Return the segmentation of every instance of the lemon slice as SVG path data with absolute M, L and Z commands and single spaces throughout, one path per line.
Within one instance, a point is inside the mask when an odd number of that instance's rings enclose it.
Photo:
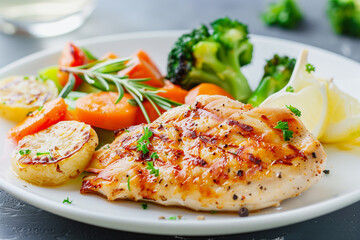
M 360 104 L 358 100 L 342 91 L 331 81 L 329 84 L 329 109 L 328 124 L 324 135 L 319 139 L 323 142 L 337 142 L 350 140 L 356 138 L 360 136 Z
M 302 114 L 300 118 L 306 127 L 318 140 L 324 133 L 327 125 L 329 108 L 328 107 L 328 87 L 329 81 L 325 79 L 321 79 L 306 71 L 307 58 L 308 54 L 308 50 L 303 50 L 298 59 L 291 78 L 288 84 L 283 89 L 267 98 L 260 106 L 273 107 L 285 107 L 285 105 L 291 105 L 299 109 Z M 287 92 L 289 88 L 293 89 L 293 92 Z

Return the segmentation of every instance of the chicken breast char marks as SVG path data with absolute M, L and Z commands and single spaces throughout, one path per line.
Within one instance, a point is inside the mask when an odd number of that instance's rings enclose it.
M 110 200 L 123 199 L 152 201 L 164 205 L 182 206 L 196 210 L 236 211 L 246 206 L 250 211 L 278 205 L 281 201 L 298 195 L 320 179 L 325 165 L 325 153 L 320 143 L 306 129 L 298 117 L 286 108 L 255 108 L 221 96 L 198 96 L 196 102 L 191 106 L 185 105 L 169 110 L 151 124 L 134 126 L 126 130 L 121 130 L 109 148 L 97 150 L 87 171 L 95 173 L 84 178 L 81 193 L 95 193 L 105 196 Z M 137 149 L 138 140 L 144 134 L 144 127 L 148 127 L 152 134 L 148 148 L 150 152 L 145 155 Z M 282 130 L 274 128 L 280 120 L 288 122 L 289 130 L 293 131 L 293 137 L 285 142 Z M 152 162 L 155 168 L 159 170 L 158 176 L 147 169 L 148 161 Z M 150 156 L 155 152 L 159 155 L 156 159 Z

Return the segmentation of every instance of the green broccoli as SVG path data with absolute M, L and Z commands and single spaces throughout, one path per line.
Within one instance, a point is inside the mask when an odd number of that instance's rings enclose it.
M 328 18 L 333 28 L 336 33 L 354 36 L 360 36 L 360 0 L 329 0 L 328 3 L 327 12 Z
M 258 86 L 248 100 L 248 102 L 254 106 L 259 106 L 267 97 L 276 92 L 280 90 L 287 84 L 290 79 L 292 73 L 297 59 L 290 58 L 286 56 L 281 57 L 278 55 L 274 55 L 272 59 L 268 60 L 264 68 L 264 74 Z
M 235 99 L 245 102 L 252 92 L 246 78 L 241 72 L 240 67 L 250 63 L 252 58 L 252 53 L 253 47 L 248 38 L 248 33 L 247 26 L 241 23 L 236 20 L 232 20 L 226 17 L 218 19 L 211 23 L 211 31 L 204 25 L 197 29 L 194 29 L 191 33 L 182 35 L 176 42 L 168 56 L 167 71 L 167 76 L 170 81 L 181 86 L 185 89 L 190 89 L 201 83 L 212 83 L 221 87 L 230 93 Z
M 276 3 L 274 3 L 270 4 L 267 10 L 262 15 L 262 20 L 268 25 L 277 25 L 284 28 L 292 29 L 298 26 L 299 23 L 302 19 L 302 14 L 295 0 L 281 0 Z

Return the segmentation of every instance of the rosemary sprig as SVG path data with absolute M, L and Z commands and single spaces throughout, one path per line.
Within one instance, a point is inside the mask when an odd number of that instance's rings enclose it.
M 144 115 L 148 123 L 150 123 L 150 119 L 142 103 L 146 99 L 149 101 L 159 115 L 161 115 L 159 107 L 165 110 L 169 110 L 173 106 L 178 106 L 182 104 L 157 95 L 161 91 L 155 88 L 142 83 L 150 79 L 130 79 L 127 77 L 117 75 L 118 72 L 130 66 L 128 65 L 129 59 L 125 58 L 121 58 L 117 59 L 111 59 L 94 61 L 88 64 L 76 67 L 61 67 L 60 70 L 64 72 L 73 73 L 68 75 L 71 82 L 71 75 L 75 74 L 82 78 L 86 83 L 103 91 L 110 91 L 111 85 L 115 86 L 119 94 L 115 104 L 119 102 L 124 95 L 125 90 L 132 96 Z

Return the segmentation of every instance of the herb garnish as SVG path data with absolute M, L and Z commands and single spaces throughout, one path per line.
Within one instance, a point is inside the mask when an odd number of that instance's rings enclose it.
M 31 150 L 27 149 L 23 150 L 20 150 L 19 153 L 21 155 L 26 155 L 31 153 Z
M 289 141 L 293 136 L 293 131 L 289 130 L 287 129 L 289 129 L 288 122 L 278 121 L 276 126 L 273 128 L 277 129 L 281 129 L 283 134 L 283 136 L 285 141 Z
M 130 184 L 130 177 L 129 175 L 127 182 L 127 186 L 129 191 L 131 191 Z
M 53 159 L 51 153 L 49 152 L 39 152 L 35 154 L 38 156 L 45 155 L 49 155 L 50 160 L 52 160 Z
M 155 152 L 153 152 L 150 157 L 153 159 L 158 159 L 159 157 L 157 153 Z
M 142 203 L 141 205 L 144 210 L 146 210 L 148 208 L 148 204 L 146 203 Z
M 146 169 L 149 170 L 150 170 L 150 174 L 154 174 L 155 177 L 158 177 L 159 175 L 159 169 L 156 169 L 153 164 L 153 162 L 147 162 L 147 166 Z
M 177 220 L 177 217 L 175 216 L 171 216 L 167 219 L 170 220 Z
M 313 72 L 314 70 L 315 72 L 315 68 L 312 64 L 308 63 L 307 65 L 306 63 L 306 71 L 309 73 Z
M 145 156 L 149 151 L 148 146 L 150 143 L 149 139 L 153 134 L 149 129 L 148 127 L 144 127 L 144 133 L 137 142 L 137 151 L 141 151 Z
M 36 110 L 41 111 L 42 110 L 44 106 L 41 106 Z
M 286 92 L 294 92 L 294 88 L 291 86 L 289 86 L 286 88 Z
M 63 205 L 65 203 L 70 204 L 74 201 L 70 201 L 68 196 L 67 198 L 63 200 Z
M 287 106 L 289 105 L 285 105 L 288 109 L 292 111 L 297 117 L 300 117 L 301 115 L 301 111 L 295 107 L 294 107 L 291 105 Z
M 140 108 L 147 122 L 150 123 L 150 119 L 143 104 L 144 99 L 148 100 L 160 117 L 161 113 L 159 107 L 165 110 L 169 110 L 174 106 L 178 106 L 182 104 L 163 97 L 156 94 L 162 91 L 157 88 L 142 83 L 149 80 L 148 78 L 136 79 L 130 79 L 126 76 L 119 76 L 118 72 L 131 66 L 130 65 L 128 57 L 119 59 L 109 59 L 97 60 L 84 65 L 73 67 L 61 67 L 60 71 L 71 73 L 68 82 L 72 79 L 72 74 L 75 74 L 82 78 L 86 83 L 94 87 L 103 91 L 110 91 L 110 84 L 116 87 L 119 94 L 115 104 L 119 102 L 123 97 L 126 90 L 129 93 Z

